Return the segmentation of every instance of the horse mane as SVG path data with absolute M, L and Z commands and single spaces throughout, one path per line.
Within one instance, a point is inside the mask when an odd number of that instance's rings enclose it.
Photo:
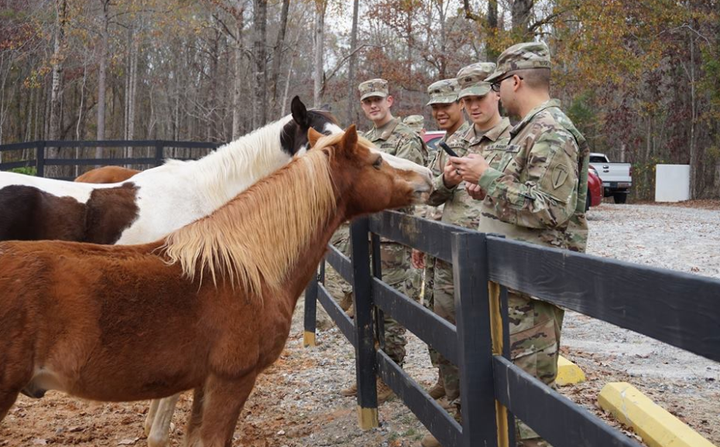
M 248 171 L 259 172 L 272 172 L 278 164 L 277 157 L 284 155 L 280 148 L 280 136 L 285 125 L 292 120 L 292 115 L 287 115 L 281 119 L 258 129 L 218 148 L 213 152 L 197 160 L 184 161 L 169 159 L 160 167 L 156 168 L 155 172 L 166 171 L 173 173 L 187 173 L 198 183 L 205 186 L 198 191 L 203 191 L 208 209 L 216 209 L 228 201 L 227 187 L 223 179 L 232 178 L 252 178 Z
M 325 224 L 336 209 L 335 189 L 330 164 L 334 154 L 333 146 L 339 142 L 343 133 L 320 138 L 313 150 L 255 184 L 209 216 L 201 219 L 170 234 L 161 248 L 171 265 L 179 262 L 185 275 L 193 281 L 199 270 L 201 283 L 205 270 L 209 271 L 216 287 L 218 276 L 250 291 L 257 296 L 261 295 L 263 281 L 271 290 L 278 290 L 285 279 L 289 269 L 298 259 L 304 247 L 311 242 L 314 229 Z

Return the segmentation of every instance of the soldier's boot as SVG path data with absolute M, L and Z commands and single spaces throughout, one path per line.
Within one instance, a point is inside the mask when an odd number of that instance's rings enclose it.
M 341 390 L 340 393 L 343 396 L 348 397 L 352 397 L 357 395 L 357 384 L 355 383 L 349 387 Z
M 433 387 L 428 390 L 428 394 L 434 399 L 436 400 L 441 398 L 445 396 L 446 394 L 442 377 L 438 377 L 438 381 L 437 382 Z
M 351 319 L 354 319 L 354 307 L 355 306 L 351 305 L 350 306 L 346 311 L 347 316 Z
M 377 388 L 377 396 L 378 404 L 382 404 L 390 398 L 394 396 L 394 392 L 379 378 L 377 378 L 376 386 Z M 340 391 L 341 395 L 348 397 L 352 397 L 357 396 L 357 384 L 355 383 L 349 387 Z
M 352 293 L 344 293 L 342 298 L 340 299 L 339 304 L 341 308 L 345 311 L 347 311 L 351 308 L 353 307 Z
M 422 439 L 420 443 L 420 447 L 442 447 L 442 446 L 439 442 L 431 433 L 427 433 Z

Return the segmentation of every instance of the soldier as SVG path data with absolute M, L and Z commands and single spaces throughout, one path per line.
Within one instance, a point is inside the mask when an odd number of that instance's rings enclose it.
M 511 46 L 500 55 L 497 70 L 486 79 L 499 94 L 505 111 L 521 119 L 511 131 L 511 139 L 507 147 L 488 151 L 484 154 L 450 159 L 453 165 L 468 184 L 467 191 L 481 201 L 482 216 L 478 228 L 481 232 L 504 234 L 508 238 L 555 248 L 585 251 L 587 226 L 584 214 L 584 197 L 587 187 L 588 148 L 584 138 L 560 109 L 558 101 L 550 98 L 550 52 L 544 43 L 531 42 Z M 552 387 L 557 374 L 557 360 L 563 315 L 561 308 L 509 289 L 508 296 L 511 356 L 513 363 Z M 527 426 L 518 421 L 518 445 L 525 447 L 549 445 Z
M 482 62 L 463 67 L 457 74 L 457 80 L 452 80 L 458 94 L 442 96 L 440 92 L 449 90 L 451 82 L 441 81 L 430 86 L 429 91 L 433 90 L 437 92 L 431 101 L 434 116 L 441 128 L 447 128 L 448 132 L 443 139 L 461 157 L 467 154 L 481 154 L 507 144 L 511 127 L 508 119 L 499 115 L 499 97 L 484 80 L 495 70 L 495 64 Z M 441 222 L 476 229 L 480 220 L 480 203 L 468 194 L 460 176 L 448 161 L 449 157 L 444 151 L 438 150 L 436 159 L 431 168 L 435 174 L 434 189 L 428 201 L 429 205 L 444 205 Z M 433 292 L 434 312 L 455 325 L 455 308 L 452 265 L 439 259 L 435 259 Z M 456 366 L 438 354 L 438 361 L 446 399 L 443 407 L 460 412 L 459 372 Z M 463 107 L 472 121 L 472 125 L 461 120 L 451 128 L 450 124 L 457 110 L 461 115 Z M 421 440 L 422 447 L 441 446 L 430 433 Z M 433 396 L 434 387 L 429 393 Z
M 426 130 L 424 127 L 424 117 L 421 115 L 410 115 L 403 119 L 403 123 L 405 124 L 414 131 L 422 138 L 424 135 Z
M 425 166 L 427 153 L 422 138 L 398 118 L 394 118 L 390 110 L 394 101 L 388 90 L 388 82 L 383 79 L 373 79 L 362 83 L 358 86 L 361 97 L 361 106 L 366 117 L 373 122 L 373 128 L 364 135 L 382 151 Z M 383 281 L 409 296 L 413 296 L 412 276 L 408 274 L 410 267 L 410 251 L 406 246 L 390 241 L 381 241 L 381 264 Z M 391 359 L 401 366 L 404 362 L 406 345 L 405 328 L 385 315 L 384 323 L 385 339 L 385 351 Z M 349 253 L 348 246 L 349 232 L 347 226 L 332 237 L 336 243 L 345 249 L 345 253 Z M 391 390 L 378 378 L 378 401 L 383 402 L 392 394 Z M 353 385 L 340 393 L 346 396 L 354 396 L 357 392 L 357 386 Z M 405 209 L 404 212 L 412 212 L 412 209 Z

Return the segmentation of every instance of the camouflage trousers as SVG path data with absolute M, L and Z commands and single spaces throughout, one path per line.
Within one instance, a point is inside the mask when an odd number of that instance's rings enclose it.
M 557 373 L 557 364 L 564 311 L 556 306 L 508 289 L 508 310 L 511 359 L 513 363 L 550 386 L 554 386 Z M 455 310 L 452 265 L 441 260 L 435 261 L 434 310 L 439 315 L 455 325 Z M 459 371 L 455 365 L 441 357 L 439 362 L 447 396 L 449 401 L 460 407 Z M 541 440 L 535 432 L 521 421 L 517 420 L 517 439 L 522 446 L 522 441 L 534 441 L 537 446 L 550 446 L 545 441 Z
M 415 298 L 413 278 L 411 274 L 410 251 L 407 247 L 396 243 L 382 242 L 381 247 L 381 265 L 383 281 L 400 292 Z M 402 367 L 406 354 L 406 329 L 386 314 L 383 314 L 384 344 L 383 349 L 394 362 Z M 352 286 L 343 279 L 331 266 L 327 267 L 325 285 L 332 297 L 338 302 L 346 296 L 353 300 Z M 343 225 L 333 236 L 331 243 L 346 255 L 350 255 L 349 238 L 349 226 Z

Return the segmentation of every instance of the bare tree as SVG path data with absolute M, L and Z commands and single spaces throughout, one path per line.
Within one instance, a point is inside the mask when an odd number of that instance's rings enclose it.
M 314 86 L 314 107 L 320 107 L 322 100 L 322 93 L 324 81 L 324 21 L 327 4 L 327 0 L 315 0 L 315 13 L 314 46 L 314 70 L 313 74 Z
M 282 57 L 288 18 L 290 0 L 283 0 L 280 20 L 277 38 L 273 52 L 272 65 L 270 84 L 271 112 L 276 114 L 277 108 L 277 91 L 280 67 Z
M 254 49 L 255 71 L 254 109 L 253 122 L 253 128 L 258 128 L 265 124 L 267 115 L 267 103 L 266 86 L 267 80 L 266 63 L 266 46 L 267 2 L 263 0 L 253 0 L 254 12 Z
M 357 43 L 358 20 L 359 12 L 359 0 L 353 0 L 353 11 L 352 26 L 350 38 L 350 55 L 348 70 L 348 96 L 347 119 L 346 125 L 356 122 L 355 103 L 353 99 L 356 93 L 355 88 L 355 69 L 357 57 L 356 55 Z
M 529 34 L 529 23 L 533 8 L 534 0 L 513 0 L 511 9 L 512 25 L 513 30 L 520 39 L 525 40 L 530 37 Z

